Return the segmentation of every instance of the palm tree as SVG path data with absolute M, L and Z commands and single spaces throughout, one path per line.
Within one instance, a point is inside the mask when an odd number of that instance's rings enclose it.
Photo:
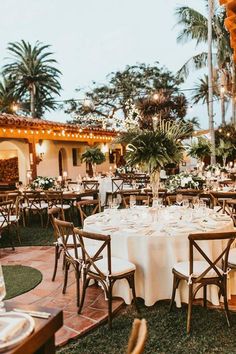
M 195 83 L 194 91 L 195 91 L 191 99 L 194 105 L 200 102 L 201 102 L 207 105 L 207 111 L 209 115 L 209 105 L 208 86 L 208 77 L 206 74 L 201 78 L 199 78 L 198 82 Z M 217 98 L 219 94 L 219 92 L 217 84 L 216 85 L 214 80 L 213 87 L 213 99 Z
M 216 52 L 213 56 L 213 64 L 218 67 L 219 75 L 221 83 L 221 86 L 225 87 L 226 79 L 233 76 L 233 70 L 231 74 L 232 64 L 232 50 L 230 47 L 229 35 L 224 26 L 225 11 L 216 7 L 214 13 L 212 20 L 212 40 L 213 46 L 216 50 Z M 184 6 L 182 6 L 176 9 L 176 14 L 178 18 L 177 24 L 183 27 L 178 36 L 176 41 L 184 43 L 191 40 L 195 40 L 197 45 L 208 42 L 208 20 L 206 16 L 191 8 Z M 203 52 L 194 56 L 187 61 L 178 72 L 179 77 L 186 78 L 192 68 L 196 69 L 200 69 L 207 66 L 208 60 L 208 53 Z M 225 109 L 224 105 L 225 101 L 225 97 L 221 92 L 221 94 L 222 123 L 225 124 Z M 232 85 L 231 91 L 232 99 L 234 96 L 234 85 Z M 211 82 L 211 86 L 215 85 Z M 205 1 L 207 5 L 207 0 L 205 0 Z
M 38 114 L 41 116 L 46 109 L 55 109 L 57 105 L 53 101 L 53 95 L 59 95 L 61 88 L 61 86 L 58 79 L 61 73 L 54 65 L 56 64 L 56 60 L 51 57 L 52 53 L 48 51 L 50 45 L 44 45 L 37 41 L 33 46 L 29 43 L 22 40 L 20 42 L 10 43 L 9 42 L 8 49 L 11 55 L 10 62 L 4 66 L 3 73 L 6 77 L 6 78 L 15 83 L 14 91 L 15 95 L 19 97 L 24 101 L 30 101 L 30 108 L 31 116 L 34 117 Z
M 117 141 L 123 144 L 127 144 L 125 159 L 128 165 L 133 166 L 139 165 L 143 170 L 150 173 L 153 191 L 153 195 L 157 197 L 160 175 L 160 169 L 164 167 L 166 164 L 173 163 L 179 163 L 182 158 L 184 150 L 184 147 L 181 141 L 184 138 L 191 135 L 192 131 L 189 124 L 182 122 L 160 120 L 157 125 L 155 130 L 142 129 L 144 130 L 132 130 L 121 134 Z
M 93 165 L 97 165 L 102 163 L 106 160 L 105 156 L 102 152 L 98 147 L 93 147 L 95 148 L 88 148 L 82 155 L 82 161 L 87 163 L 88 165 L 88 173 L 90 177 L 93 177 Z
M 7 80 L 4 76 L 1 82 L 0 80 L 0 112 L 4 113 L 8 113 L 10 114 L 14 113 L 14 104 L 17 100 L 17 99 L 14 94 L 14 84 L 12 81 L 8 80 Z

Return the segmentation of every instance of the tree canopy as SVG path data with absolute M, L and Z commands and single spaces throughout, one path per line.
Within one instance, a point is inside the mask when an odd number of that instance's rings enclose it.
M 7 82 L 14 83 L 13 90 L 13 95 L 21 105 L 20 106 L 20 111 L 27 113 L 31 112 L 31 117 L 41 117 L 46 110 L 53 110 L 57 108 L 57 104 L 55 102 L 55 96 L 60 94 L 61 86 L 59 82 L 60 71 L 54 66 L 57 62 L 52 56 L 53 53 L 49 51 L 50 45 L 44 45 L 38 41 L 33 45 L 22 40 L 19 42 L 9 43 L 8 48 L 7 48 L 11 56 L 8 60 L 9 61 L 3 68 L 3 75 L 7 81 Z
M 174 118 L 182 118 L 186 115 L 187 102 L 185 96 L 179 92 L 179 85 L 183 80 L 177 79 L 170 71 L 165 68 L 160 66 L 157 61 L 153 66 L 142 63 L 130 66 L 126 66 L 124 70 L 113 72 L 107 76 L 107 83 L 103 85 L 93 83 L 94 87 L 90 90 L 85 92 L 85 97 L 92 103 L 84 105 L 84 102 L 72 100 L 67 102 L 65 112 L 72 115 L 73 121 L 82 125 L 97 124 L 113 127 L 119 126 L 123 122 L 130 117 L 130 113 L 134 105 L 138 107 L 144 119 L 148 116 L 162 112 L 162 118 L 166 116 Z M 164 95 L 165 99 L 161 103 L 159 99 L 155 99 L 159 94 L 159 98 Z M 81 92 L 81 89 L 76 90 Z

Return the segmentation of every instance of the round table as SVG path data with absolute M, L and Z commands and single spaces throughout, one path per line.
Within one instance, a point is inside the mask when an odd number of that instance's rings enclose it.
M 234 230 L 232 219 L 228 215 L 219 213 L 210 209 L 203 209 L 195 210 L 177 206 L 165 207 L 167 208 L 155 209 L 144 207 L 138 207 L 131 209 L 112 210 L 90 216 L 85 220 L 84 229 L 86 231 L 111 235 L 111 242 L 112 256 L 122 258 L 133 262 L 136 266 L 135 284 L 137 296 L 143 298 L 147 306 L 153 305 L 156 301 L 171 298 L 172 286 L 172 269 L 174 264 L 179 261 L 184 261 L 188 260 L 189 254 L 189 247 L 188 234 L 196 232 L 211 232 L 230 231 Z M 113 290 L 113 295 L 122 297 L 127 304 L 131 303 L 132 297 L 128 285 L 124 279 L 116 283 Z M 180 307 L 182 302 L 188 302 L 188 291 L 186 282 L 182 282 L 176 295 L 176 304 Z M 211 241 L 204 241 L 204 249 L 210 258 L 221 251 L 222 246 Z M 219 304 L 218 289 L 212 285 L 208 291 L 208 300 L 216 305 Z M 197 297 L 202 297 L 201 291 Z M 196 255 L 196 260 L 201 258 Z

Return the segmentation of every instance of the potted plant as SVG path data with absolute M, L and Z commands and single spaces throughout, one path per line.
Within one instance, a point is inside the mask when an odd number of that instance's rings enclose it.
M 125 159 L 130 166 L 135 166 L 138 164 L 142 169 L 150 174 L 150 180 L 154 197 L 158 197 L 158 192 L 160 177 L 160 171 L 167 163 L 179 163 L 182 158 L 184 147 L 182 143 L 182 139 L 185 138 L 192 133 L 189 125 L 178 121 L 164 121 L 160 120 L 156 125 L 154 130 L 146 130 L 148 129 L 140 130 L 134 130 L 123 133 L 118 140 L 118 142 L 127 144 Z
M 88 148 L 82 155 L 81 161 L 82 159 L 82 161 L 87 163 L 88 165 L 88 171 L 89 177 L 93 177 L 93 165 L 97 165 L 102 163 L 106 160 L 105 156 L 102 152 L 98 147 Z

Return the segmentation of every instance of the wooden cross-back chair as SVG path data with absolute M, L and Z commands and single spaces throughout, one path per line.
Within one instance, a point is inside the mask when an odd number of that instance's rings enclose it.
M 53 229 L 53 233 L 55 241 L 54 243 L 55 247 L 55 255 L 54 268 L 53 272 L 52 281 L 54 281 L 56 276 L 58 266 L 58 262 L 60 258 L 61 252 L 63 251 L 62 242 L 60 235 L 58 235 L 58 231 L 55 225 L 55 219 L 61 220 L 65 221 L 65 218 L 63 209 L 59 207 L 48 208 L 48 217 L 51 222 Z M 73 240 L 71 240 L 71 237 L 69 237 L 68 244 L 72 243 L 73 246 Z
M 62 191 L 47 191 L 46 194 L 47 201 L 48 207 L 49 209 L 54 208 L 62 208 L 64 213 L 68 211 L 70 219 L 71 219 L 70 208 L 71 210 L 71 205 L 64 202 L 63 193 Z M 48 228 L 49 220 L 49 215 L 48 213 L 47 226 Z
M 112 193 L 116 193 L 122 191 L 124 186 L 124 179 L 122 178 L 112 178 Z
M 81 224 L 84 225 L 84 219 L 91 215 L 101 212 L 101 207 L 100 202 L 97 198 L 97 200 L 82 200 L 78 202 L 77 203 L 77 207 L 79 212 Z
M 74 227 L 75 234 L 81 247 L 82 254 L 83 280 L 82 282 L 83 286 L 81 300 L 78 311 L 79 314 L 82 310 L 87 288 L 89 286 L 90 280 L 96 280 L 102 287 L 108 301 L 108 320 L 109 328 L 112 328 L 112 290 L 115 282 L 120 279 L 125 279 L 127 280 L 132 291 L 134 302 L 136 306 L 136 298 L 134 278 L 135 270 L 136 268 L 134 264 L 126 260 L 116 258 L 111 256 L 111 239 L 109 235 L 105 235 L 86 232 Z M 96 251 L 92 256 L 89 252 L 86 243 L 89 239 L 96 243 L 97 247 Z M 102 260 L 98 258 L 102 256 Z
M 212 191 L 211 193 L 216 201 L 214 203 L 216 207 L 217 206 L 221 207 L 217 210 L 218 212 L 222 210 L 224 212 L 225 212 L 225 208 L 226 202 L 230 202 L 231 200 L 235 200 L 236 198 L 236 193 L 234 192 L 223 192 L 216 191 L 218 192 Z
M 47 211 L 48 205 L 46 201 L 46 196 L 42 194 L 38 191 L 25 191 L 23 194 L 24 199 L 24 203 L 22 206 L 23 220 L 24 226 L 26 222 L 26 213 L 28 210 L 28 214 L 34 213 L 39 215 L 40 217 L 41 227 L 45 226 L 44 225 L 43 218 L 43 214 Z
M 189 242 L 189 260 L 185 262 L 179 262 L 175 264 L 172 270 L 173 276 L 173 285 L 172 296 L 170 306 L 170 310 L 172 309 L 175 298 L 175 294 L 181 280 L 187 281 L 188 285 L 188 304 L 187 327 L 187 333 L 190 332 L 192 308 L 193 301 L 198 291 L 203 287 L 203 295 L 204 293 L 203 303 L 206 308 L 207 304 L 207 285 L 215 285 L 219 287 L 220 294 L 223 296 L 225 313 L 228 326 L 230 326 L 229 317 L 227 294 L 227 292 L 228 257 L 230 248 L 236 237 L 236 232 L 221 232 L 219 233 L 201 233 L 191 234 L 188 236 Z M 214 242 L 221 241 L 221 251 L 211 260 L 201 246 L 200 246 L 201 242 Z M 194 260 L 194 251 L 201 255 L 201 260 Z M 223 264 L 222 269 L 217 265 Z
M 122 192 L 124 188 L 124 183 L 125 183 L 123 178 L 122 178 L 116 177 L 118 178 L 112 178 L 111 181 L 111 191 L 107 191 L 106 194 L 106 199 L 105 204 L 107 205 L 110 198 L 112 199 L 118 195 L 116 194 L 122 193 Z
M 6 201 L 0 202 L 0 237 L 5 229 L 7 229 L 9 239 L 13 250 L 14 250 L 14 244 L 11 237 L 9 228 L 11 223 L 10 221 L 10 217 L 12 208 L 13 202 L 12 200 L 8 200 Z
M 143 353 L 147 336 L 147 322 L 145 319 L 141 319 L 141 320 L 136 318 L 133 322 L 131 334 L 129 338 L 127 350 L 127 354 L 139 354 Z
M 96 180 L 83 180 L 82 183 L 83 187 L 85 191 L 88 190 L 98 190 L 99 188 L 99 182 Z
M 77 306 L 81 305 L 80 304 L 80 280 L 83 263 L 81 248 L 77 238 L 74 232 L 74 227 L 73 223 L 58 219 L 54 217 L 53 221 L 57 240 L 59 240 L 62 250 L 64 258 L 64 275 L 63 294 L 65 294 L 67 286 L 69 269 L 71 265 L 74 269 L 76 281 L 76 292 Z M 103 255 L 96 256 L 97 247 L 93 245 L 87 247 L 87 251 L 89 255 L 95 259 L 101 259 Z

